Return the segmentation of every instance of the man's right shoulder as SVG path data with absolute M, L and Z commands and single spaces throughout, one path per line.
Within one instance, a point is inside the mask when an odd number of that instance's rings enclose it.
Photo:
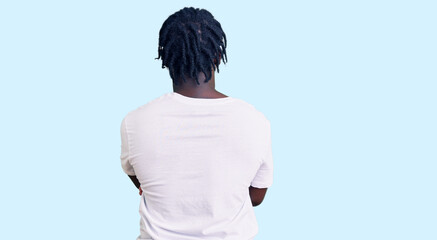
M 150 112 L 162 110 L 164 106 L 168 101 L 170 93 L 167 93 L 155 98 L 144 104 L 140 106 L 135 109 L 128 112 L 125 118 L 134 116 L 138 114 L 141 114 L 145 112 Z

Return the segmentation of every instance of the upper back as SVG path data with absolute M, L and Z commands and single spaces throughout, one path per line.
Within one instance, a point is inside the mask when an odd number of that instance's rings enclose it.
M 191 98 L 172 92 L 158 98 L 129 113 L 123 120 L 128 141 L 129 162 L 141 184 L 148 207 L 143 210 L 155 213 L 155 218 L 163 219 L 167 222 L 173 222 L 173 226 L 178 226 L 189 219 L 190 225 L 179 228 L 192 231 L 205 228 L 205 224 L 222 223 L 238 216 L 240 219 L 234 224 L 236 228 L 253 224 L 253 232 L 257 229 L 249 196 L 248 189 L 269 149 L 269 123 L 262 113 L 258 111 L 251 105 L 242 100 L 230 97 L 213 99 Z

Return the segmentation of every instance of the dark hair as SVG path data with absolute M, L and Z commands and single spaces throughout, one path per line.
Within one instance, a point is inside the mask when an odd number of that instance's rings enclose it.
M 159 36 L 158 59 L 162 58 L 162 68 L 167 67 L 174 84 L 177 85 L 181 78 L 185 83 L 187 78 L 195 79 L 197 84 L 200 84 L 198 80 L 198 74 L 202 72 L 205 76 L 205 82 L 210 81 L 212 74 L 212 69 L 219 71 L 220 60 L 223 59 L 224 64 L 227 62 L 226 49 L 227 42 L 225 33 L 223 31 L 219 22 L 215 20 L 212 14 L 206 10 L 192 7 L 188 8 L 186 7 L 173 14 L 167 18 L 160 29 Z

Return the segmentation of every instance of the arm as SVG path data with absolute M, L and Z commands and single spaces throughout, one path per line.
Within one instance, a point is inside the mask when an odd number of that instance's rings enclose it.
M 252 203 L 252 204 L 254 207 L 260 205 L 262 202 L 264 198 L 267 191 L 267 188 L 257 188 L 250 186 L 249 189 L 249 193 Z
M 130 158 L 129 154 L 130 154 L 129 150 L 128 137 L 126 129 L 126 117 L 125 117 L 122 122 L 120 129 L 121 139 L 121 153 L 120 157 L 121 161 L 121 165 L 123 170 L 128 176 L 134 184 L 137 189 L 138 187 L 140 195 L 142 195 L 142 190 L 140 187 L 140 183 L 135 174 L 135 173 L 134 169 L 129 160 Z
M 140 184 L 139 181 L 136 176 L 134 176 L 128 175 L 128 176 L 132 181 L 135 186 L 135 187 L 139 189 L 140 188 Z
M 131 180 L 135 186 L 135 187 L 139 189 L 139 195 L 142 195 L 142 189 L 140 187 L 140 183 L 136 176 L 134 176 L 128 175 Z
M 260 205 L 264 198 L 267 191 L 267 188 L 271 186 L 273 182 L 273 160 L 271 144 L 271 136 L 270 123 L 267 119 L 266 123 L 265 140 L 266 138 L 265 146 L 266 146 L 265 150 L 264 155 L 261 156 L 262 162 L 254 178 L 250 184 L 249 188 L 249 192 L 253 207 Z

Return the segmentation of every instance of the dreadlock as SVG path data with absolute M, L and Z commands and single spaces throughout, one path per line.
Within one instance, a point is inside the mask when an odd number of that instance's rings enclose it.
M 178 86 L 178 81 L 182 80 L 186 83 L 186 77 L 194 79 L 199 86 L 198 74 L 202 72 L 205 76 L 205 82 L 208 82 L 212 76 L 212 70 L 219 72 L 219 66 L 221 58 L 225 64 L 227 62 L 226 49 L 227 42 L 225 33 L 223 31 L 219 22 L 215 20 L 212 14 L 206 10 L 192 7 L 188 8 L 186 7 L 170 16 L 165 21 L 162 26 L 159 33 L 159 39 L 158 56 L 156 59 L 162 59 L 162 68 L 167 67 L 174 84 Z

